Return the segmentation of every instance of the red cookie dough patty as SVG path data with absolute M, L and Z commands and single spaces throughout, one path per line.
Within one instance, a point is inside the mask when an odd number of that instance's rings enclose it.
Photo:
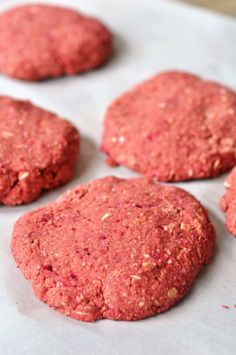
M 188 291 L 195 277 L 211 257 L 215 241 L 215 233 L 206 211 L 195 198 L 183 190 L 175 187 L 155 185 L 143 179 L 120 179 L 113 177 L 106 177 L 78 187 L 65 193 L 56 201 L 26 214 L 18 220 L 14 228 L 12 243 L 12 252 L 17 264 L 32 283 L 34 291 L 38 298 L 62 313 L 74 318 L 85 321 L 93 321 L 103 318 L 118 320 L 136 320 L 155 315 L 168 309 L 180 300 Z
M 227 190 L 224 196 L 221 198 L 220 205 L 226 216 L 226 226 L 229 232 L 236 237 L 236 166 L 229 175 L 225 183 L 225 186 Z
M 15 205 L 29 202 L 37 198 L 43 189 L 50 189 L 65 183 L 71 179 L 76 162 L 79 149 L 79 134 L 75 127 L 67 121 L 59 118 L 56 115 L 39 108 L 26 101 L 19 101 L 6 97 L 0 96 L 0 203 L 8 205 Z
M 75 11 L 56 6 L 44 5 L 35 5 L 19 6 L 5 12 L 0 15 L 0 71 L 15 78 L 26 80 L 39 80 L 45 78 L 82 72 L 101 65 L 105 62 L 110 55 L 112 50 L 112 37 L 110 33 L 100 22 L 95 19 L 84 16 Z
M 232 91 L 212 82 L 202 80 L 196 76 L 175 71 L 160 74 L 141 84 L 114 101 L 108 110 L 105 118 L 103 140 L 101 148 L 108 156 L 108 162 L 112 165 L 124 165 L 141 173 L 149 179 L 164 181 L 178 181 L 192 179 L 198 179 L 216 176 L 236 165 L 236 94 Z

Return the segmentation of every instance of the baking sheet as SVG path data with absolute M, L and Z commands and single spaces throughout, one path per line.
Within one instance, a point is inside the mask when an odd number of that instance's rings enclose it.
M 62 4 L 80 9 L 105 21 L 115 35 L 116 53 L 109 63 L 101 69 L 83 75 L 67 78 L 61 78 L 40 83 L 25 83 L 0 76 L 0 93 L 31 100 L 35 103 L 73 121 L 82 133 L 82 150 L 75 177 L 69 184 L 52 192 L 46 193 L 35 202 L 25 206 L 11 208 L 0 206 L 0 355 L 7 355 L 76 355 L 116 355 L 120 354 L 151 355 L 157 354 L 202 355 L 224 355 L 235 354 L 236 342 L 236 298 L 236 240 L 227 234 L 223 224 L 225 219 L 218 206 L 218 200 L 224 191 L 223 184 L 225 176 L 207 181 L 191 182 L 177 184 L 194 194 L 208 208 L 211 218 L 217 230 L 217 246 L 213 260 L 209 266 L 205 268 L 195 283 L 189 295 L 173 309 L 156 317 L 136 322 L 119 322 L 104 320 L 91 324 L 79 322 L 61 315 L 37 300 L 32 292 L 30 283 L 25 280 L 12 259 L 9 248 L 13 223 L 25 212 L 54 199 L 68 188 L 95 178 L 111 174 L 127 177 L 136 175 L 125 168 L 111 168 L 106 166 L 103 156 L 98 150 L 101 135 L 103 114 L 111 100 L 134 84 L 158 71 L 175 68 L 192 71 L 211 79 L 218 80 L 236 89 L 236 20 L 193 8 L 174 2 L 154 0 L 83 0 L 51 1 L 47 2 Z M 0 10 L 23 2 L 0 0 Z M 228 305 L 230 309 L 222 308 L 223 304 Z

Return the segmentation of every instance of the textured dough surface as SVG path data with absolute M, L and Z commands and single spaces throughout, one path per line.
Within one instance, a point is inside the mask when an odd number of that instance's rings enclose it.
M 103 64 L 111 54 L 112 48 L 112 37 L 110 33 L 103 24 L 95 19 L 84 16 L 73 10 L 57 6 L 43 5 L 23 5 L 11 9 L 1 14 L 0 15 L 0 72 L 19 79 L 33 81 L 39 80 L 50 77 L 54 77 L 79 73 L 94 68 Z
M 159 74 L 141 84 L 114 101 L 109 108 L 105 117 L 103 139 L 101 148 L 107 155 L 110 165 L 124 165 L 145 175 L 148 179 L 164 181 L 176 181 L 214 177 L 231 168 L 236 164 L 236 93 L 218 84 L 202 80 L 196 76 L 181 72 L 172 71 Z
M 80 139 L 77 129 L 67 121 L 59 118 L 53 114 L 35 106 L 29 102 L 25 101 L 16 100 L 9 97 L 0 96 L 0 203 L 8 205 L 16 205 L 30 202 L 39 196 L 42 190 L 53 188 L 65 183 L 71 179 L 78 156 Z
M 138 320 L 163 312 L 179 301 L 188 291 L 193 281 L 201 269 L 211 258 L 215 241 L 215 233 L 206 211 L 195 198 L 183 190 L 173 187 L 152 184 L 143 179 L 120 179 L 113 177 L 106 177 L 78 187 L 65 193 L 56 201 L 26 214 L 18 220 L 14 228 L 12 243 L 12 252 L 17 264 L 32 284 L 34 291 L 38 298 L 65 315 L 84 321 L 93 321 L 103 318 L 118 320 Z
M 226 226 L 228 230 L 232 235 L 236 237 L 236 168 L 234 168 L 230 173 L 225 182 L 226 191 L 225 195 L 221 198 L 220 205 L 222 209 L 225 213 L 226 219 Z

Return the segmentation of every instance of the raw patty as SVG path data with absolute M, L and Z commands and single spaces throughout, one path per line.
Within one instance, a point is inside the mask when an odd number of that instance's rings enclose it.
M 110 165 L 123 165 L 139 172 L 151 180 L 170 181 L 176 181 L 214 177 L 231 168 L 236 164 L 236 93 L 222 86 L 212 82 L 202 80 L 196 76 L 180 72 L 170 71 L 157 75 L 126 93 L 111 104 L 105 117 L 103 140 L 101 149 L 107 154 Z
M 76 162 L 79 149 L 79 134 L 75 127 L 66 120 L 59 119 L 56 115 L 36 107 L 29 102 L 23 101 L 19 101 L 6 97 L 0 96 L 0 203 L 8 205 L 16 205 L 26 203 L 31 201 L 38 197 L 43 189 L 50 189 L 65 183 L 71 179 Z
M 95 19 L 84 16 L 75 11 L 56 6 L 44 5 L 22 5 L 0 14 L 0 71 L 8 75 L 19 79 L 35 81 L 45 78 L 78 73 L 94 68 L 103 64 L 111 54 L 112 48 L 112 37 L 110 33 L 100 22 Z
M 12 243 L 12 252 L 18 266 L 32 283 L 34 291 L 38 298 L 65 315 L 84 321 L 93 321 L 103 318 L 118 320 L 136 320 L 155 315 L 170 308 L 187 293 L 194 279 L 202 268 L 211 258 L 215 241 L 215 233 L 206 211 L 195 198 L 183 190 L 173 187 L 152 184 L 143 179 L 120 179 L 113 177 L 106 177 L 78 187 L 64 194 L 54 202 L 28 213 L 19 219 L 14 228 Z
M 226 217 L 226 226 L 229 232 L 236 237 L 236 166 L 229 175 L 225 183 L 226 191 L 225 195 L 221 198 L 220 204 L 222 209 L 225 213 Z

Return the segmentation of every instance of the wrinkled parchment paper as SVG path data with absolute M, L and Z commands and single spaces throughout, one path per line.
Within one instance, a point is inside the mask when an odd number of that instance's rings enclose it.
M 236 308 L 232 308 L 236 301 L 236 240 L 227 234 L 224 225 L 224 217 L 218 206 L 218 201 L 224 190 L 223 183 L 225 176 L 210 180 L 177 184 L 194 194 L 208 209 L 218 235 L 214 258 L 210 265 L 205 268 L 195 283 L 189 295 L 173 309 L 156 317 L 136 322 L 118 322 L 105 320 L 90 324 L 79 322 L 59 314 L 37 300 L 32 291 L 31 286 L 16 267 L 9 250 L 12 227 L 14 223 L 23 213 L 54 199 L 68 188 L 95 178 L 111 174 L 127 177 L 136 175 L 126 168 L 111 168 L 106 166 L 103 156 L 98 150 L 101 135 L 103 114 L 111 100 L 134 84 L 161 70 L 176 68 L 192 71 L 210 79 L 218 80 L 236 89 L 236 20 L 186 6 L 182 4 L 165 0 L 49 0 L 47 2 L 68 5 L 98 17 L 108 25 L 115 35 L 116 53 L 107 65 L 100 69 L 78 76 L 67 78 L 61 78 L 40 83 L 26 83 L 0 76 L 0 94 L 7 94 L 20 98 L 29 99 L 39 105 L 71 120 L 80 129 L 82 136 L 82 151 L 74 179 L 67 185 L 52 192 L 46 193 L 35 202 L 28 205 L 13 208 L 0 206 L 0 355 L 7 355 L 140 355 L 172 354 L 185 355 L 227 355 L 236 353 Z M 24 2 L 0 0 L 0 10 Z M 221 308 L 223 304 L 228 305 L 230 309 Z

